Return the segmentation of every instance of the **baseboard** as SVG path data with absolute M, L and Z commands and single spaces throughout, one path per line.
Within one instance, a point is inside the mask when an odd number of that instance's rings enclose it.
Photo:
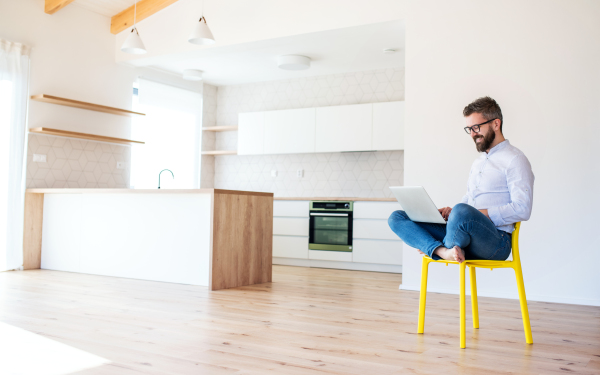
M 528 302 L 529 301 L 570 304 L 592 306 L 600 306 L 600 300 L 575 298 L 569 298 L 526 293 Z M 482 292 L 478 291 L 478 296 L 481 297 L 512 299 L 518 300 L 518 296 L 516 290 L 514 294 L 510 293 L 492 292 Z M 459 295 L 458 290 L 449 288 L 427 288 L 427 292 L 437 293 L 452 294 Z M 402 290 L 420 291 L 420 286 L 412 285 L 407 285 L 401 284 L 398 288 Z M 466 287 L 466 294 L 470 296 L 470 288 Z
M 316 260 L 306 259 L 284 258 L 278 257 L 273 257 L 273 265 L 284 265 L 306 267 L 339 269 L 376 272 L 395 273 L 402 273 L 402 266 L 400 265 L 372 264 L 368 263 L 342 262 L 336 261 Z

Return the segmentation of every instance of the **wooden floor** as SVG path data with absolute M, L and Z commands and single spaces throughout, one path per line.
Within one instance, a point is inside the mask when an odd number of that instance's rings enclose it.
M 467 322 L 467 349 L 459 349 L 458 296 L 430 293 L 428 299 L 425 335 L 417 335 L 418 292 L 398 290 L 402 275 L 366 272 L 274 266 L 273 283 L 212 292 L 203 287 L 115 278 L 42 270 L 0 273 L 0 324 L 9 325 L 106 359 L 110 363 L 76 372 L 82 374 L 364 374 L 546 374 L 559 373 L 600 374 L 600 308 L 595 307 L 529 302 L 534 345 L 525 344 L 518 301 L 480 297 L 480 329 L 475 332 Z M 29 360 L 36 361 L 40 355 L 32 351 Z

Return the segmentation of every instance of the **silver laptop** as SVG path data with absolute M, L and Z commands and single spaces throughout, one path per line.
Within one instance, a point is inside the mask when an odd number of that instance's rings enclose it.
M 446 222 L 425 190 L 422 186 L 397 186 L 395 187 L 390 187 L 390 189 L 410 219 L 415 222 L 435 223 L 440 224 L 446 224 Z

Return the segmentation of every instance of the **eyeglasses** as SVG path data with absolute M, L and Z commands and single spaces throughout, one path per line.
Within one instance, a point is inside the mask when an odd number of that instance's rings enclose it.
M 495 118 L 493 119 L 492 119 L 483 123 L 474 125 L 470 127 L 468 126 L 464 128 L 465 132 L 468 134 L 472 133 L 471 132 L 471 130 L 476 133 L 479 133 L 480 129 L 481 126 L 489 123 L 497 119 Z

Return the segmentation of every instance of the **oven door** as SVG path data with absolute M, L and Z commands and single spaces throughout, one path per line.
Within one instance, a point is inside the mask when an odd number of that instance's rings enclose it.
M 313 211 L 310 211 L 309 239 L 309 249 L 314 250 L 343 251 L 348 252 L 352 252 L 352 212 Z

